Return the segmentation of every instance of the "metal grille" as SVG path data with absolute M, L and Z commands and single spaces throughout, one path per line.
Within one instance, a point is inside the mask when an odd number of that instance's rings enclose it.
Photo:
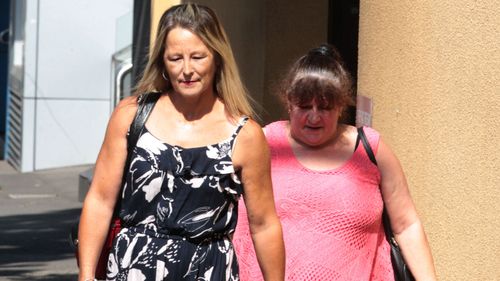
M 6 150 L 6 158 L 7 162 L 13 166 L 18 170 L 22 169 L 21 168 L 22 152 L 22 98 L 11 90 L 9 90 L 8 103 L 7 127 Z

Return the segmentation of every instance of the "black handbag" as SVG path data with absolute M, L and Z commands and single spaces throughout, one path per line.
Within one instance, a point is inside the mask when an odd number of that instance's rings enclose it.
M 389 217 L 386 210 L 385 205 L 384 206 L 382 217 L 386 238 L 391 248 L 391 258 L 395 279 L 395 281 L 415 281 L 413 275 L 408 267 L 405 262 L 400 248 L 395 239 L 390 223 Z M 358 127 L 358 136 L 356 142 L 356 149 L 359 144 L 360 140 L 361 141 L 369 158 L 373 164 L 377 166 L 377 162 L 373 152 L 364 132 L 363 127 Z
M 154 106 L 161 95 L 161 93 L 153 92 L 152 93 L 142 94 L 137 97 L 138 107 L 136 114 L 127 134 L 127 155 L 122 180 L 121 187 L 123 187 L 130 164 L 132 152 L 137 143 L 138 139 L 141 134 L 145 124 Z M 119 217 L 120 201 L 118 198 L 115 208 L 108 233 L 96 266 L 95 278 L 100 279 L 106 279 L 106 272 L 109 254 L 111 250 L 113 241 L 114 239 L 121 229 L 121 222 Z M 75 252 L 77 263 L 79 266 L 78 251 L 78 233 L 79 219 L 72 228 L 70 232 L 70 243 Z

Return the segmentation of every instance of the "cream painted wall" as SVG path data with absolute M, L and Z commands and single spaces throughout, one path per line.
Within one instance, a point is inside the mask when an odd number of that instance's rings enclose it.
M 496 0 L 474 1 L 459 0 L 419 1 L 361 0 L 360 12 L 358 93 L 374 98 L 373 124 L 398 155 L 407 174 L 411 191 L 429 237 L 437 269 L 439 280 L 500 280 L 500 149 L 500 123 L 498 117 L 500 110 L 500 9 Z

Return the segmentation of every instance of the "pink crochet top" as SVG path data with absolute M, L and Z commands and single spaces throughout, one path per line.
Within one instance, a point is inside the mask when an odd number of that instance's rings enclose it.
M 295 281 L 322 280 L 351 280 L 355 281 L 370 280 L 394 280 L 390 257 L 390 248 L 385 238 L 381 218 L 383 203 L 379 189 L 380 175 L 376 166 L 371 163 L 361 143 L 348 161 L 338 168 L 326 171 L 315 171 L 302 166 L 295 157 L 286 136 L 287 121 L 279 121 L 266 126 L 266 136 L 271 149 L 273 186 L 277 212 L 282 223 L 286 252 L 286 280 Z M 252 281 L 263 280 L 255 255 L 246 217 L 246 208 L 240 199 L 239 220 L 233 240 L 240 266 L 240 277 L 242 281 Z M 378 148 L 379 134 L 373 129 L 365 127 L 365 132 L 375 154 Z

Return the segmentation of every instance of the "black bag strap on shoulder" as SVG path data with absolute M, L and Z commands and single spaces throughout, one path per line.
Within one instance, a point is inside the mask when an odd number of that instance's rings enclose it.
M 138 108 L 133 120 L 129 128 L 129 131 L 127 135 L 127 156 L 123 171 L 121 188 L 125 182 L 128 171 L 131 163 L 131 159 L 133 150 L 137 143 L 138 139 L 141 134 L 146 122 L 154 107 L 156 103 L 161 96 L 161 92 L 151 92 L 138 95 L 137 98 Z M 119 197 L 115 205 L 114 216 L 117 217 L 121 206 Z
M 133 150 L 137 143 L 138 139 L 153 108 L 161 95 L 161 93 L 157 92 L 153 92 L 149 93 L 142 94 L 137 97 L 138 108 L 132 123 L 129 128 L 129 131 L 127 135 L 127 159 L 125 169 L 127 169 L 130 163 L 130 158 Z
M 149 93 L 142 94 L 137 97 L 138 108 L 132 123 L 129 128 L 129 131 L 127 135 L 127 159 L 124 167 L 123 180 L 125 180 L 126 172 L 128 169 L 130 164 L 132 152 L 137 143 L 138 139 L 153 108 L 160 97 L 162 93 L 156 92 Z
M 361 141 L 366 152 L 369 158 L 373 164 L 377 166 L 377 162 L 375 156 L 371 147 L 368 141 L 364 132 L 363 127 L 359 127 L 357 130 L 358 132 L 358 136 L 356 142 L 356 147 L 358 146 L 360 141 Z M 385 208 L 385 203 L 382 217 L 383 221 L 384 229 L 389 243 L 392 243 L 391 239 L 389 239 L 389 237 L 393 237 L 393 233 L 390 224 L 389 218 Z
M 355 147 L 357 148 L 359 144 L 360 140 L 361 141 L 366 152 L 369 158 L 373 164 L 377 166 L 377 162 L 375 156 L 371 147 L 368 141 L 364 132 L 363 127 L 359 127 L 358 129 L 357 127 L 358 135 Z
M 162 94 L 154 91 L 150 93 L 142 94 L 137 97 L 138 109 L 132 122 L 129 128 L 129 131 L 127 135 L 127 156 L 123 171 L 121 187 L 122 189 L 130 165 L 132 152 L 137 143 L 139 137 L 150 114 L 156 103 Z M 70 229 L 70 243 L 72 247 L 76 248 L 78 243 L 78 235 L 79 219 L 76 224 Z M 121 207 L 121 195 L 119 195 L 114 209 L 113 218 L 118 218 Z
M 369 158 L 374 165 L 377 165 L 377 162 L 375 156 L 371 147 L 368 141 L 364 132 L 363 127 L 360 127 L 356 130 L 358 130 L 358 136 L 356 142 L 356 147 L 357 147 L 360 141 L 361 141 L 366 152 Z M 382 217 L 383 221 L 384 228 L 388 242 L 391 243 L 396 242 L 389 238 L 389 237 L 393 237 L 393 233 L 390 224 L 389 218 L 384 203 L 384 208 Z
M 391 259 L 393 266 L 396 281 L 413 281 L 415 280 L 413 276 L 406 265 L 402 256 L 399 246 L 396 241 L 390 224 L 390 220 L 386 209 L 384 204 L 382 216 L 382 220 L 385 233 L 386 239 L 391 246 Z M 371 147 L 368 141 L 364 132 L 363 127 L 358 127 L 358 135 L 355 147 L 357 148 L 360 141 L 361 141 L 368 156 L 371 161 L 374 165 L 378 166 L 375 156 Z
M 127 136 L 127 158 L 129 158 L 132 151 L 135 146 L 147 120 L 155 105 L 162 93 L 156 92 L 142 94 L 137 97 L 138 109 L 136 113 L 133 121 L 129 128 L 129 132 Z

